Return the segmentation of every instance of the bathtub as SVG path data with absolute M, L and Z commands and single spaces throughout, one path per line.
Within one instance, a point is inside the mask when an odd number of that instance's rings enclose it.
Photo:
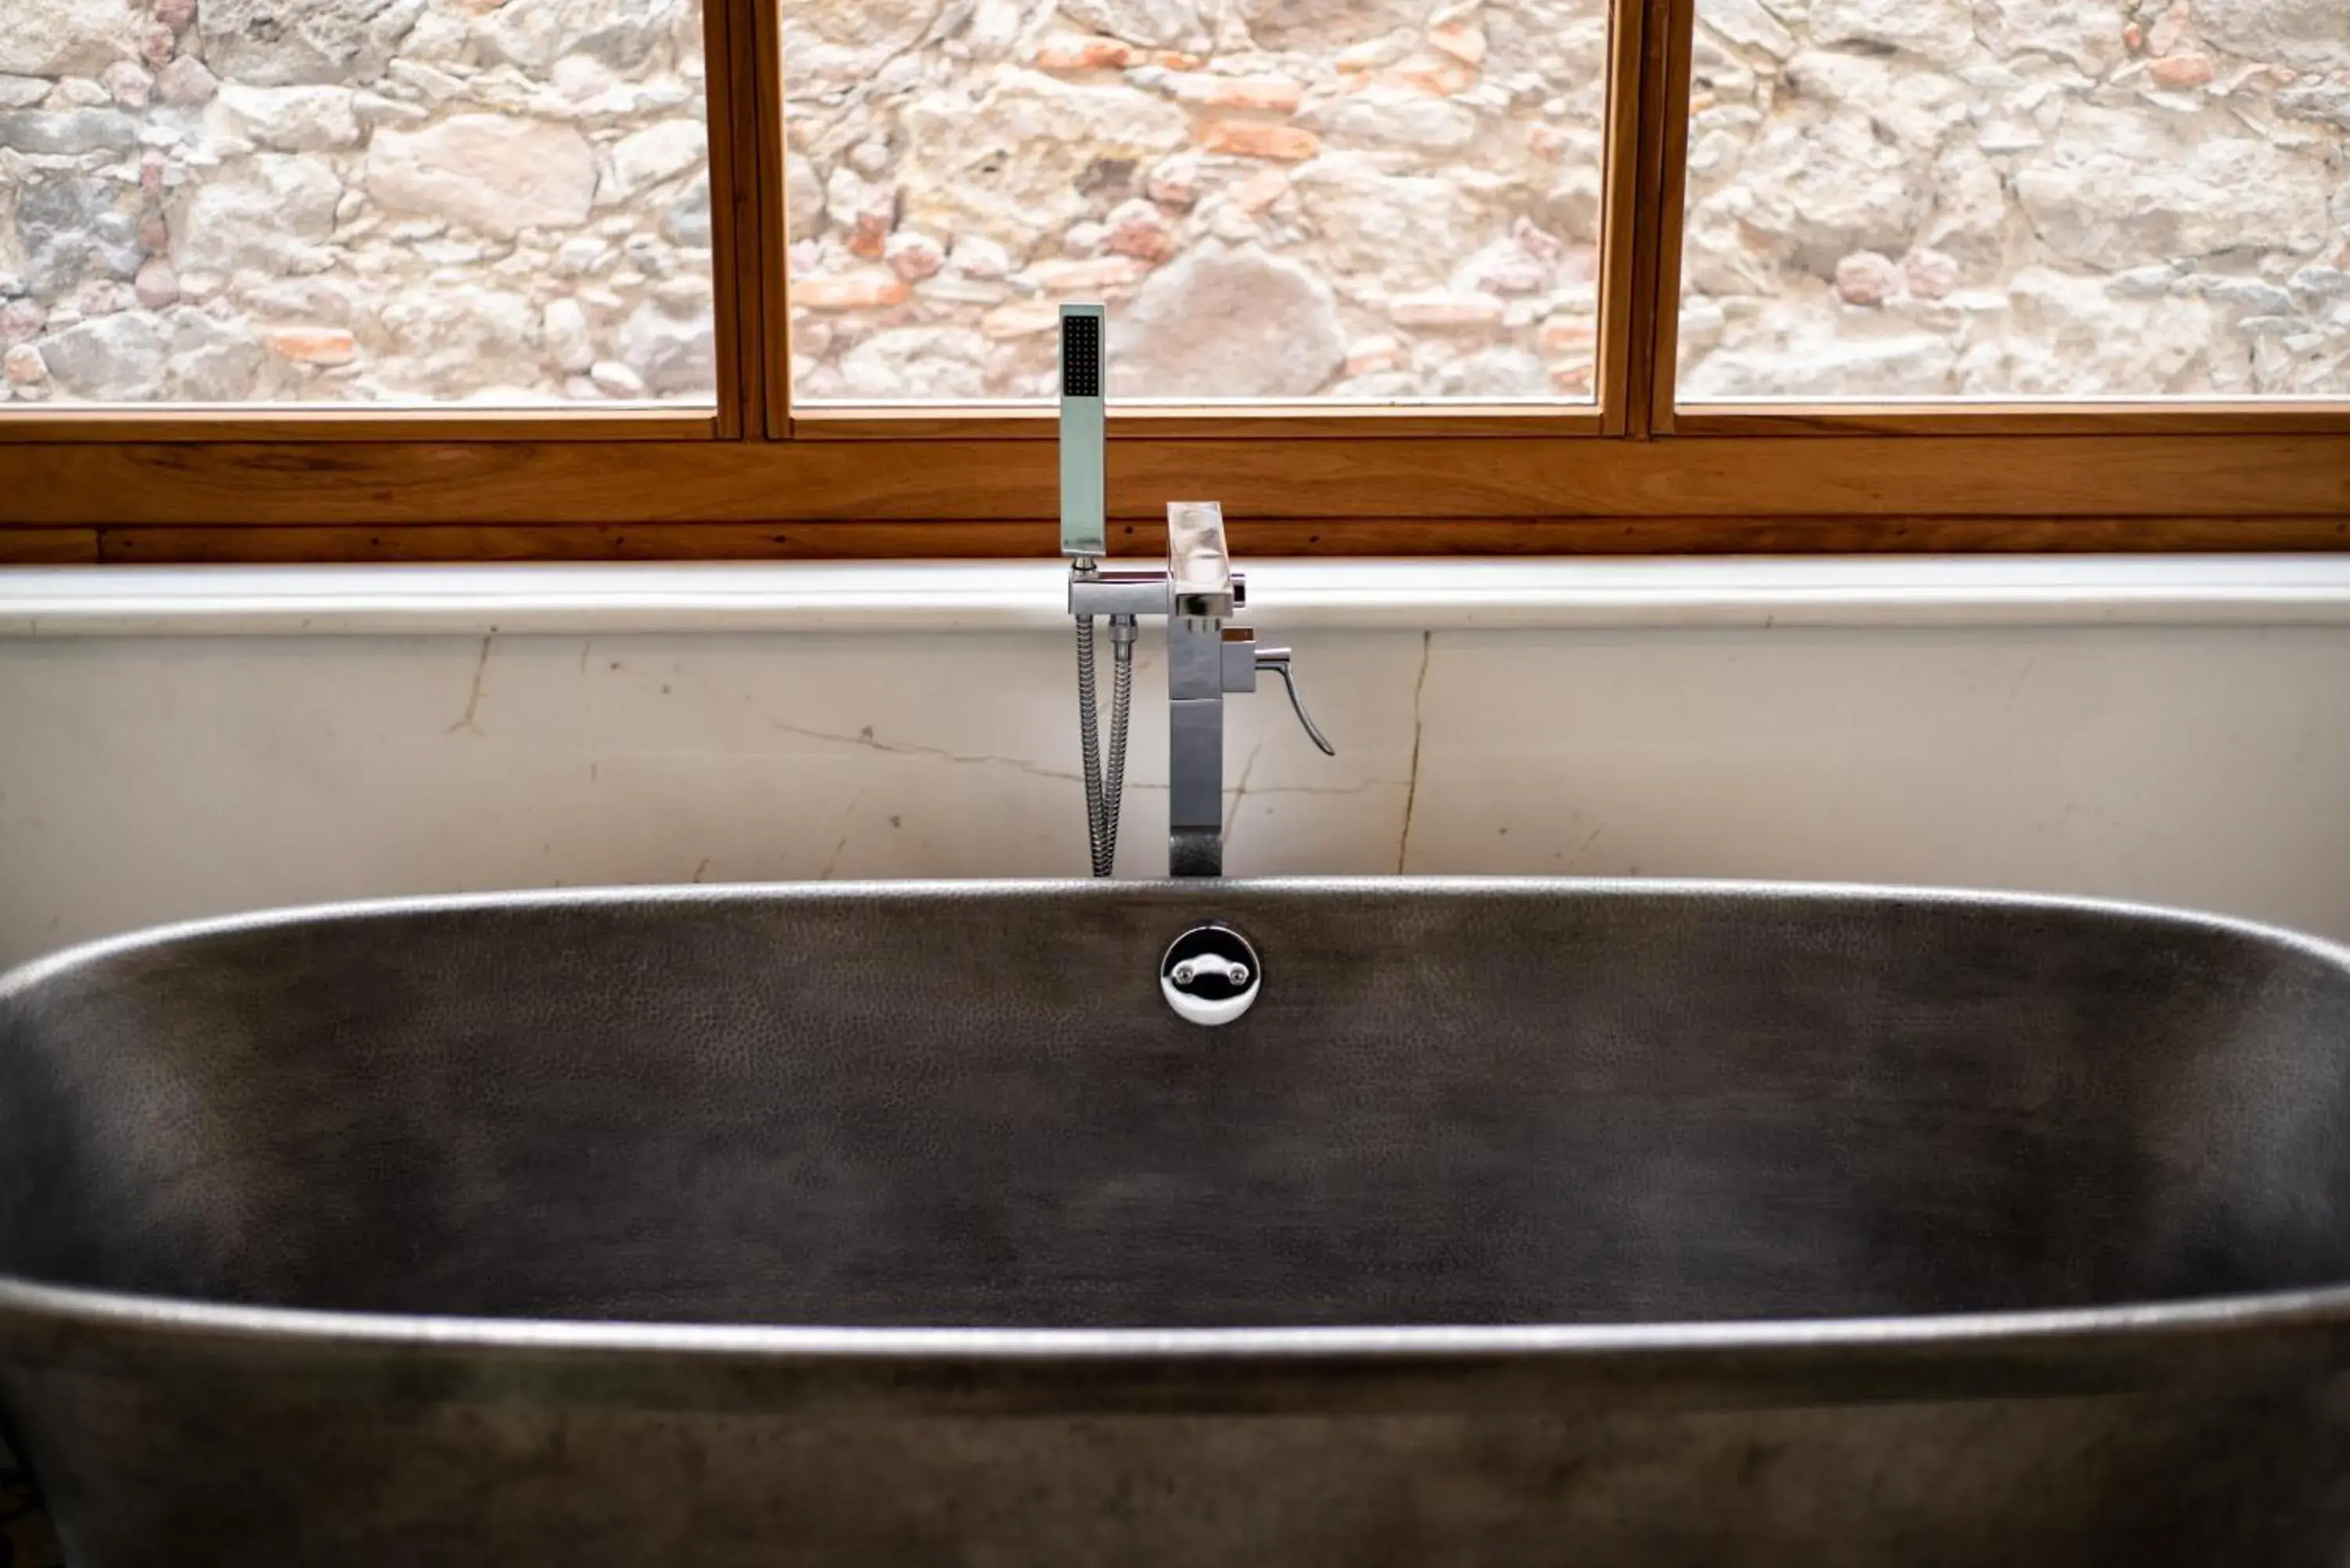
M 43 1488 L 75 1568 L 363 1568 L 527 1565 L 1383 1568 L 1388 1565 L 2341 1568 L 2350 1542 L 2350 953 L 2218 919 L 2066 901 L 1846 888 L 1386 879 L 1293 883 L 888 885 L 506 896 L 341 907 L 177 928 L 70 951 L 0 980 L 0 1429 Z M 1170 1010 L 1161 963 L 1178 937 L 1221 925 L 1261 954 L 1253 1010 L 1212 1029 Z

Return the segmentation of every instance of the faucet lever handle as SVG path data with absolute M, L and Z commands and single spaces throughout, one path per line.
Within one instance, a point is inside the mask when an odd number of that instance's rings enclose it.
M 1255 667 L 1258 671 L 1277 674 L 1283 681 L 1295 712 L 1310 740 L 1326 755 L 1336 756 L 1336 749 L 1319 729 L 1304 705 L 1296 685 L 1293 666 L 1293 651 L 1284 648 L 1260 648 L 1255 653 Z

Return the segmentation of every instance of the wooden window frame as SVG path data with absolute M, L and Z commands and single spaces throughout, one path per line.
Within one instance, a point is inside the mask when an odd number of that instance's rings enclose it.
M 1681 405 L 1673 397 L 1694 0 L 1620 0 L 1612 38 L 1597 397 L 1594 406 L 1124 410 L 1112 416 L 1113 532 L 1121 554 L 1156 551 L 1164 501 L 1201 493 L 1223 500 L 1240 549 L 1255 555 L 1477 555 L 2350 549 L 2350 404 Z M 8 410 L 0 429 L 0 564 L 1045 556 L 1055 547 L 1053 426 L 1046 412 L 790 407 L 779 0 L 706 0 L 719 387 L 716 411 L 621 410 Z

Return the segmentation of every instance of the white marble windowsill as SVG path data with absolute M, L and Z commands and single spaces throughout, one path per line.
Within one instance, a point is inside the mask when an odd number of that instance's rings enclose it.
M 1788 627 L 2350 624 L 2350 556 L 2254 556 L 1248 560 L 1253 607 L 1267 623 L 1290 628 L 1433 630 L 1659 626 Z M 26 568 L 0 571 L 0 636 L 333 635 L 1031 630 L 1066 624 L 1058 563 L 939 561 L 871 564 Z

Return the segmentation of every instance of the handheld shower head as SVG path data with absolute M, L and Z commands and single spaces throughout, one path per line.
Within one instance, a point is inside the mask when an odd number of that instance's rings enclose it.
M 1106 309 L 1099 303 L 1063 304 L 1060 315 L 1060 412 L 1061 553 L 1066 556 L 1097 559 L 1107 554 L 1106 476 Z

